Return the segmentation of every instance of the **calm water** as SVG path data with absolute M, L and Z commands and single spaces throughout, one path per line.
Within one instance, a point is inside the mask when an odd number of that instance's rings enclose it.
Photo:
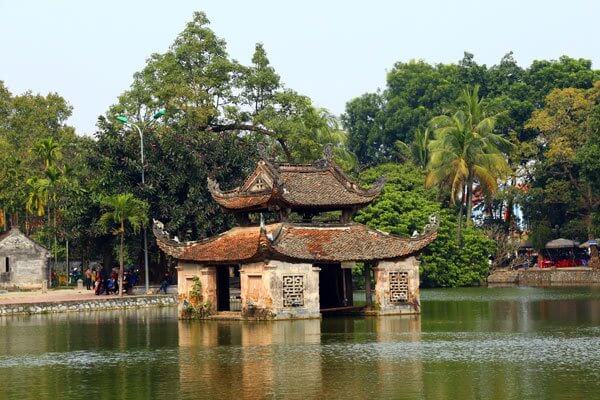
M 338 318 L 310 321 L 249 323 L 231 322 L 177 322 L 174 309 L 0 318 L 0 399 L 57 399 L 220 398 L 249 399 L 274 398 L 325 399 L 329 398 L 462 399 L 600 399 L 600 288 L 539 289 L 531 288 L 474 288 L 454 290 L 431 290 L 422 292 L 423 314 L 419 317 Z

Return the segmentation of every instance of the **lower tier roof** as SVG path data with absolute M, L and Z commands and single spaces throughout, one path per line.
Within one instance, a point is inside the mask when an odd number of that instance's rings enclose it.
M 166 253 L 180 260 L 194 262 L 211 264 L 240 263 L 264 259 L 279 259 L 295 261 L 317 262 L 370 261 L 402 258 L 418 252 L 424 248 L 437 237 L 437 220 L 433 218 L 422 234 L 407 238 L 382 232 L 357 223 L 338 225 L 322 225 L 318 226 L 287 223 L 279 223 L 262 226 L 246 227 L 237 227 L 217 236 L 196 242 L 181 243 L 171 239 L 162 228 L 162 224 L 155 224 L 154 229 L 159 247 Z

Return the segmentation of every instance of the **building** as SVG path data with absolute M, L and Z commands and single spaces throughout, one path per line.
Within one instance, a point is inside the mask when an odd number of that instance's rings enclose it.
M 49 251 L 26 236 L 17 228 L 13 228 L 0 234 L 0 289 L 40 289 L 47 278 L 47 261 L 50 256 Z
M 323 158 L 311 164 L 280 164 L 262 156 L 255 169 L 240 187 L 224 192 L 217 182 L 209 179 L 208 185 L 213 198 L 225 211 L 236 214 L 239 226 L 212 238 L 184 243 L 170 238 L 161 222 L 155 221 L 154 231 L 159 247 L 178 261 L 178 290 L 182 312 L 191 303 L 190 290 L 201 298 L 211 314 L 235 310 L 231 303 L 232 293 L 240 293 L 239 316 L 280 319 L 320 317 L 322 312 L 353 307 L 351 270 L 358 261 L 373 270 L 375 283 L 374 301 L 366 311 L 382 314 L 418 313 L 420 309 L 419 298 L 419 264 L 415 256 L 437 237 L 437 219 L 433 217 L 423 233 L 406 238 L 381 232 L 353 222 L 352 217 L 356 211 L 372 202 L 380 193 L 385 182 L 382 178 L 370 189 L 364 189 L 348 178 L 334 162 L 329 148 Z M 323 222 L 325 214 L 336 217 L 335 222 Z M 270 216 L 274 223 L 263 223 L 263 214 Z M 368 287 L 368 298 L 372 295 Z

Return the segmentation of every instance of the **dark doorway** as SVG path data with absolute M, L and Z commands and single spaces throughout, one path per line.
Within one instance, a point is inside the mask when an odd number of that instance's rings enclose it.
M 230 311 L 230 304 L 229 300 L 230 296 L 229 286 L 230 282 L 229 275 L 229 266 L 216 266 L 217 290 L 217 311 Z
M 239 265 L 220 265 L 216 267 L 217 287 L 217 311 L 241 311 L 240 280 Z
M 352 278 L 351 269 L 342 269 L 339 263 L 333 264 L 324 264 L 318 265 L 321 269 L 319 276 L 319 285 L 320 309 L 325 309 L 349 306 L 353 306 L 352 285 Z

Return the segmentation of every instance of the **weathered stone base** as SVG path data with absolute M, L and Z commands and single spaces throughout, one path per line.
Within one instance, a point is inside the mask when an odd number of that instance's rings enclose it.
M 375 306 L 372 308 L 371 315 L 385 315 L 416 314 L 420 312 L 419 273 L 419 263 L 414 256 L 398 261 L 389 261 L 379 262 L 378 266 L 374 268 L 375 278 Z
M 211 320 L 230 320 L 253 321 L 278 320 L 296 320 L 317 319 L 321 319 L 321 313 L 294 313 L 296 314 L 288 313 L 290 314 L 282 313 L 273 315 L 265 316 L 261 315 L 257 316 L 253 316 L 245 314 L 241 312 L 218 312 L 202 319 Z
M 218 274 L 222 273 L 218 268 L 228 268 L 228 266 L 214 266 L 180 262 L 178 268 L 179 317 L 185 319 L 283 320 L 306 319 L 321 319 L 321 309 L 327 313 L 344 313 L 368 315 L 392 315 L 415 314 L 420 313 L 419 290 L 419 263 L 414 256 L 400 259 L 378 262 L 377 267 L 373 268 L 375 278 L 374 305 L 367 313 L 359 307 L 353 307 L 349 273 L 349 269 L 354 263 L 346 262 L 336 265 L 326 264 L 294 263 L 277 260 L 267 260 L 242 264 L 239 270 L 240 284 L 241 311 L 232 311 L 226 302 L 219 303 L 218 293 L 229 295 L 230 288 L 219 283 Z M 320 291 L 321 268 L 341 268 L 341 278 L 326 276 L 330 279 L 336 279 L 337 288 L 323 287 L 325 291 L 341 290 L 344 294 L 333 301 L 322 301 Z M 333 270 L 337 275 L 336 269 L 329 269 L 327 275 Z M 220 282 L 226 281 L 221 277 Z
M 543 269 L 535 268 L 524 270 L 502 270 L 494 271 L 487 279 L 488 284 L 493 285 L 512 285 L 545 286 L 562 286 L 585 285 L 600 285 L 600 270 L 588 268 L 577 268 L 553 269 Z
M 360 315 L 373 316 L 401 315 L 411 315 L 420 314 L 420 307 L 415 308 L 414 306 L 409 304 L 405 304 L 391 308 L 389 307 L 385 310 L 379 310 L 374 308 L 372 309 L 366 309 L 359 312 Z
M 121 298 L 112 298 L 93 300 L 81 300 L 57 302 L 24 303 L 18 304 L 10 304 L 0 305 L 0 317 L 4 316 L 28 314 L 44 314 L 70 312 L 95 311 L 136 308 L 175 306 L 177 302 L 176 296 L 168 295 L 158 295 L 156 296 L 132 296 Z

